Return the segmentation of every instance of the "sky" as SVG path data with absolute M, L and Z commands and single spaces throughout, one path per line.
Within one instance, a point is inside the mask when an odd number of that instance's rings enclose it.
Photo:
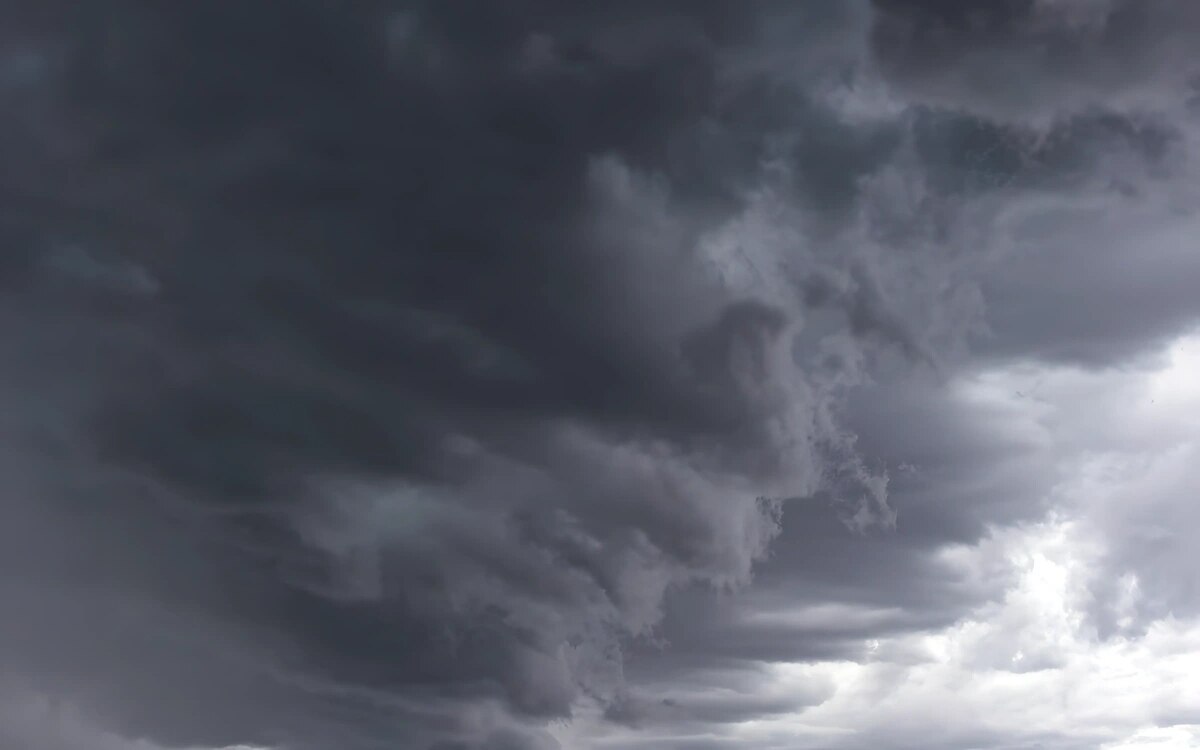
M 1200 4 L 1167 0 L 438 1 L 216 0 L 194 2 L 11 0 L 0 4 L 0 649 L 0 748 L 38 750 L 1182 750 L 1200 744 L 1200 209 Z

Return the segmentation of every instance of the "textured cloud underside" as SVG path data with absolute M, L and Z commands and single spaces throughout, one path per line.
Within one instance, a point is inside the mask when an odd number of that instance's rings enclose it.
M 98 2 L 83 10 L 58 0 L 0 7 L 0 240 L 0 433 L 6 490 L 0 509 L 0 743 L 43 750 L 259 747 L 291 750 L 792 747 L 1113 747 L 1137 733 L 1187 742 L 1187 685 L 1163 671 L 1153 702 L 1135 703 L 1105 730 L 1082 708 L 1046 719 L 1020 693 L 1053 702 L 1085 681 L 1162 668 L 1169 654 L 1194 649 L 1200 597 L 1188 555 L 1195 393 L 1188 391 L 1200 305 L 1194 167 L 1200 9 L 1166 0 L 571 4 L 548 2 Z M 938 703 L 964 707 L 938 736 Z

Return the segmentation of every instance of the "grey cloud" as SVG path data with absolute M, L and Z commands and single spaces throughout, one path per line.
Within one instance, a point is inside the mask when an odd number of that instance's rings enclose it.
M 1099 563 L 1101 571 L 1094 582 L 1092 615 L 1101 638 L 1142 633 L 1153 623 L 1169 616 L 1185 618 L 1200 612 L 1200 581 L 1192 565 L 1191 532 L 1200 521 L 1193 501 L 1196 488 L 1187 468 L 1188 454 L 1177 454 L 1156 458 L 1144 456 L 1126 459 L 1136 466 L 1140 460 L 1151 463 L 1143 480 L 1130 484 L 1114 481 L 1109 489 L 1113 496 L 1100 500 L 1102 507 L 1095 510 L 1095 522 L 1109 542 L 1109 551 Z
M 162 750 L 159 746 L 147 742 L 128 740 L 107 732 L 72 707 L 51 697 L 6 690 L 0 713 L 0 738 L 6 746 L 32 750 Z
M 707 728 L 800 711 L 808 706 L 822 703 L 830 694 L 828 685 L 815 684 L 802 689 L 763 691 L 761 684 L 767 677 L 750 670 L 743 674 L 732 671 L 695 671 L 680 675 L 672 675 L 674 681 L 682 684 L 672 689 L 625 691 L 605 707 L 604 718 L 608 721 L 635 729 L 666 726 L 675 731 L 703 731 Z
M 981 348 L 1007 356 L 1022 353 L 1050 360 L 1095 365 L 1105 365 L 1152 352 L 1166 338 L 1187 333 L 1200 315 L 1190 280 L 1196 276 L 1195 255 L 1190 250 L 1190 220 L 1152 206 L 1137 212 L 1123 212 L 1114 217 L 1101 207 L 1048 215 L 1045 222 L 1031 221 L 1020 230 L 1018 248 L 989 279 L 987 289 L 997 308 L 990 323 L 994 335 Z
M 979 115 L 921 109 L 912 122 L 912 148 L 919 157 L 933 201 L 930 217 L 953 215 L 971 201 L 1003 207 L 986 210 L 966 233 L 945 218 L 932 219 L 945 242 L 970 246 L 964 257 L 985 309 L 985 328 L 967 332 L 976 355 L 1001 359 L 1023 358 L 1102 366 L 1151 352 L 1167 338 L 1182 334 L 1200 317 L 1187 281 L 1193 273 L 1182 250 L 1191 226 L 1191 147 L 1198 127 L 1193 115 L 1099 111 L 1065 118 L 1048 127 L 1000 122 Z
M 666 615 L 655 642 L 635 645 L 625 672 L 633 682 L 657 680 L 670 673 L 686 684 L 695 670 L 717 663 L 731 669 L 781 661 L 869 659 L 868 641 L 948 627 L 969 610 L 1001 595 L 1011 582 L 998 567 L 969 578 L 935 554 L 948 545 L 972 545 L 986 535 L 989 527 L 1038 520 L 1049 508 L 1047 496 L 1058 477 L 1054 456 L 1047 453 L 1044 434 L 1021 413 L 963 399 L 950 400 L 935 379 L 856 389 L 847 409 L 847 421 L 860 436 L 861 451 L 890 467 L 889 502 L 898 514 L 894 531 L 858 534 L 841 522 L 836 508 L 822 501 L 788 505 L 770 555 L 758 568 L 753 588 L 734 597 L 713 597 L 691 590 L 668 595 Z
M 504 750 L 558 750 L 559 744 L 550 736 L 542 733 L 513 730 L 501 730 L 491 733 L 477 741 L 457 741 L 439 742 L 431 746 L 431 750 L 473 750 L 474 748 Z
M 1129 48 L 1147 77 L 1164 69 L 1139 39 L 1076 43 L 1076 35 L 1104 33 L 1037 19 L 1031 5 L 1005 4 L 978 24 L 958 10 L 892 3 L 785 4 L 678 3 L 571 9 L 556 3 L 209 3 L 159 7 L 114 0 L 80 13 L 60 2 L 0 10 L 4 36 L 22 42 L 5 60 L 0 236 L 11 250 L 0 263 L 4 464 L 13 495 L 0 509 L 3 602 L 0 654 L 19 680 L 95 714 L 98 731 L 168 746 L 248 744 L 294 748 L 555 748 L 544 727 L 594 700 L 617 721 L 697 733 L 677 747 L 731 746 L 719 728 L 820 703 L 823 691 L 787 696 L 758 692 L 751 676 L 763 662 L 862 657 L 865 639 L 945 625 L 995 588 L 948 574 L 934 552 L 1045 511 L 1037 492 L 1050 474 L 1025 427 L 973 406 L 945 405 L 939 381 L 962 366 L 962 347 L 989 307 L 990 356 L 1113 356 L 1194 313 L 1178 288 L 1127 329 L 1057 312 L 1061 279 L 1078 263 L 1076 247 L 996 273 L 996 248 L 962 241 L 987 232 L 992 202 L 1094 180 L 1102 154 L 1118 150 L 1146 171 L 1127 175 L 1128 190 L 1155 190 L 1155 167 L 1170 162 L 1176 132 L 1128 113 L 1078 112 L 1041 140 L 1035 111 L 1068 85 L 1056 79 L 1030 103 L 976 98 L 971 72 L 1023 56 L 1031 37 L 1060 40 L 1072 61 Z M 895 87 L 902 111 L 858 117 L 831 94 L 879 78 Z M 734 234 L 751 284 L 730 284 L 731 258 L 701 256 L 723 230 Z M 1173 255 L 1143 267 L 1145 291 L 1189 268 Z M 835 605 L 833 617 L 775 617 L 793 608 Z M 1113 248 L 1106 279 L 1123 279 L 1125 256 Z M 929 22 L 943 35 L 929 45 L 914 24 Z M 1093 284 L 1086 310 L 1109 297 Z M 938 75 L 959 61 L 963 79 Z
M 911 727 L 899 731 L 875 732 L 854 738 L 854 745 L 847 743 L 833 743 L 833 747 L 859 747 L 857 743 L 865 741 L 870 746 L 884 746 L 898 750 L 915 750 L 928 747 L 932 750 L 948 750 L 961 747 L 985 747 L 1000 750 L 1036 750 L 1047 747 L 1061 748 L 1065 750 L 1086 750 L 1105 740 L 1103 736 L 1081 738 L 1056 734 L 1020 731 L 1014 732 L 975 730 L 948 732 L 930 741 L 925 728 Z
M 844 275 L 817 274 L 801 283 L 802 294 L 808 306 L 818 308 L 829 306 L 841 309 L 853 334 L 865 338 L 872 338 L 897 347 L 910 358 L 936 368 L 936 362 L 926 346 L 895 311 L 891 310 L 874 272 L 862 262 L 852 265 Z
M 48 266 L 59 273 L 118 292 L 137 295 L 152 295 L 158 291 L 159 285 L 144 269 L 126 262 L 108 262 L 98 258 L 81 247 L 64 247 L 50 255 L 47 261 Z
M 1200 315 L 1186 284 L 1192 273 L 1169 236 L 1172 227 L 1186 227 L 1195 113 L 1189 106 L 1195 73 L 1188 54 L 1200 25 L 1193 6 L 1167 2 L 1048 2 L 950 3 L 877 1 L 872 45 L 875 68 L 904 100 L 916 103 L 910 133 L 929 187 L 961 210 L 964 196 L 1007 195 L 1027 221 L 1017 227 L 997 217 L 984 220 L 990 234 L 958 240 L 982 244 L 980 255 L 993 258 L 977 275 L 988 310 L 989 335 L 973 339 L 980 354 L 1106 365 L 1148 352 L 1165 339 L 1187 330 Z M 1146 246 L 1148 233 L 1157 239 L 1142 251 L 1131 253 L 1130 245 Z M 1077 196 L 1077 206 L 1062 205 L 1064 196 Z
M 1004 0 L 1000 2 L 943 2 L 939 0 L 876 0 L 877 13 L 872 48 L 890 79 L 916 97 L 947 107 L 972 109 L 1003 120 L 1033 117 L 1044 122 L 1099 106 L 1135 107 L 1160 104 L 1196 74 L 1187 54 L 1200 17 L 1193 6 L 1165 1 L 1059 2 L 1052 0 Z
M 85 17 L 11 10 L 11 27 L 60 57 L 39 83 L 38 120 L 10 118 L 12 234 L 24 244 L 5 272 L 22 331 L 7 346 L 22 363 L 8 389 L 55 411 L 52 437 L 37 409 L 21 408 L 6 426 L 27 485 L 5 509 L 6 597 L 20 614 L 4 625 L 5 656 L 22 677 L 93 711 L 114 731 L 170 744 L 374 747 L 387 742 L 536 746 L 549 740 L 504 725 L 569 715 L 576 698 L 619 690 L 623 639 L 648 633 L 659 621 L 665 592 L 685 585 L 742 586 L 778 531 L 779 498 L 811 495 L 824 483 L 827 444 L 847 466 L 855 460 L 824 393 L 805 383 L 788 350 L 799 309 L 733 295 L 693 256 L 699 235 L 737 210 L 765 152 L 766 124 L 769 88 L 719 91 L 719 60 L 753 41 L 762 18 L 716 5 L 573 13 L 541 2 L 503 12 L 485 4 L 366 5 L 348 11 L 308 2 L 277 6 L 224 2 L 156 9 L 116 1 Z M 718 176 L 692 179 L 710 146 L 729 155 Z M 63 253 L 61 244 L 121 250 L 120 263 L 99 260 L 109 251 Z M 495 705 L 497 726 L 472 727 L 469 715 Z M 46 289 L 40 267 L 84 284 Z M 92 286 L 138 298 L 96 298 Z
M 963 255 L 941 258 L 947 269 L 962 260 L 986 303 L 989 333 L 972 341 L 981 363 L 1040 360 L 1086 367 L 1122 366 L 1153 353 L 1163 340 L 1187 331 L 1200 320 L 1180 239 L 1190 231 L 1189 150 L 1195 123 L 1176 106 L 1190 95 L 1173 64 L 1194 33 L 1189 9 L 1151 4 L 1121 12 L 1146 16 L 1154 30 L 1125 42 L 1143 64 L 1122 71 L 1100 65 L 1100 73 L 1049 69 L 1025 48 L 1030 39 L 1095 33 L 1097 20 L 1036 16 L 1032 3 L 992 4 L 972 18 L 970 3 L 915 11 L 917 3 L 888 5 L 879 22 L 881 37 L 937 19 L 942 58 L 921 60 L 937 43 L 875 50 L 878 69 L 912 102 L 894 158 L 922 174 L 914 223 L 892 222 L 886 205 L 877 230 L 896 243 L 891 253 L 917 252 L 923 241 L 959 247 Z M 869 639 L 947 627 L 972 607 L 1002 595 L 1008 582 L 986 571 L 981 580 L 964 580 L 939 565 L 933 551 L 978 542 L 991 528 L 1040 519 L 1051 508 L 1061 468 L 1041 425 L 999 401 L 953 406 L 940 386 L 890 382 L 886 374 L 848 397 L 849 422 L 863 454 L 886 463 L 892 476 L 888 500 L 897 512 L 897 532 L 884 538 L 856 538 L 838 525 L 836 514 L 815 504 L 788 507 L 781 532 L 748 595 L 727 602 L 684 592 L 669 596 L 661 646 L 637 647 L 628 678 L 653 684 L 667 673 L 686 685 L 701 665 L 741 666 L 795 660 L 925 659 L 921 654 L 868 655 Z M 1116 518 L 1098 536 L 1117 545 L 1098 577 L 1096 623 L 1113 633 L 1130 572 L 1147 586 L 1134 622 L 1141 629 L 1172 611 L 1191 613 L 1191 580 L 1162 519 L 1178 530 L 1194 526 L 1171 488 L 1156 487 L 1154 503 L 1115 502 Z M 859 307 L 859 329 L 904 347 L 908 329 L 929 334 L 905 298 L 928 288 L 902 284 L 893 309 Z M 944 737 L 947 747 L 1091 747 L 1085 726 L 1075 736 L 1027 735 L 1018 729 Z M 927 724 L 858 734 L 835 746 L 925 747 L 933 743 Z M 979 75 L 995 75 L 1030 65 L 1028 100 L 1009 98 L 1004 87 L 969 84 L 973 65 Z M 856 311 L 852 284 L 809 282 L 809 303 Z M 826 622 L 745 617 L 831 603 L 850 605 Z M 666 731 L 654 738 L 616 746 L 737 746 L 709 734 L 682 740 Z M 1015 667 L 1005 659 L 975 666 L 1028 672 L 1055 668 L 1062 655 L 1042 650 Z M 869 252 L 872 270 L 896 285 L 896 269 Z M 1105 44 L 1072 52 L 1089 61 L 1117 52 Z M 962 374 L 960 355 L 939 348 L 950 374 Z M 1108 20 L 1113 39 L 1121 33 L 1118 16 Z M 663 717 L 670 707 L 643 707 L 653 716 Z M 1150 531 L 1156 541 L 1130 533 L 1131 529 Z M 845 278 L 843 267 L 823 278 Z

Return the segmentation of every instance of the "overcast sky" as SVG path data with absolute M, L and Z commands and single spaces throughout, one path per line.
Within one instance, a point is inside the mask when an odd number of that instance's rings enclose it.
M 0 4 L 0 741 L 3 750 L 1181 750 L 1200 747 L 1200 61 L 1200 4 L 1182 0 L 691 0 L 646 2 L 299 0 L 7 0 Z

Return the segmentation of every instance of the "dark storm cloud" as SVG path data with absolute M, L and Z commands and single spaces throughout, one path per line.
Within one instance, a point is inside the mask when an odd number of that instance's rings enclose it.
M 879 3 L 873 42 L 876 69 L 912 107 L 905 114 L 905 145 L 897 151 L 923 176 L 919 221 L 873 226 L 901 242 L 926 233 L 985 262 L 974 269 L 987 310 L 988 333 L 973 342 L 986 361 L 1039 360 L 1088 367 L 1122 365 L 1200 323 L 1189 245 L 1194 114 L 1187 105 L 1197 19 L 1189 6 L 1165 3 Z M 934 553 L 952 546 L 977 544 L 992 528 L 1040 519 L 1052 505 L 1061 467 L 1043 427 L 1004 399 L 1033 399 L 1031 393 L 1000 394 L 956 406 L 938 388 L 886 383 L 863 388 L 848 398 L 850 422 L 862 453 L 890 467 L 889 499 L 898 514 L 896 532 L 884 538 L 854 537 L 817 504 L 788 507 L 770 558 L 759 567 L 752 591 L 735 602 L 685 593 L 669 596 L 660 647 L 640 645 L 626 670 L 630 680 L 655 685 L 674 675 L 679 684 L 704 684 L 695 671 L 717 663 L 730 670 L 796 660 L 871 661 L 870 640 L 949 627 L 973 607 L 1001 596 L 1010 583 L 989 570 L 982 580 L 965 580 Z M 1113 544 L 1098 580 L 1093 624 L 1106 635 L 1114 632 L 1131 573 L 1144 585 L 1144 597 L 1125 633 L 1139 632 L 1171 611 L 1194 612 L 1194 576 L 1186 575 L 1176 528 L 1191 528 L 1194 514 L 1177 498 L 1191 484 L 1169 471 L 1148 502 L 1133 502 L 1131 489 L 1104 514 L 1102 537 Z M 907 290 L 888 274 L 895 302 L 868 316 L 869 288 L 856 299 L 854 284 L 817 281 L 802 286 L 812 307 L 835 303 L 859 335 L 883 335 L 902 347 L 922 328 L 904 304 Z M 1077 737 L 1029 734 L 1015 727 L 946 739 L 947 746 L 1093 746 Z M 923 747 L 931 743 L 928 724 L 853 734 L 835 746 Z M 654 739 L 613 742 L 613 746 L 740 746 L 741 740 L 679 739 L 666 730 Z M 664 716 L 669 707 L 641 705 L 643 714 L 620 703 L 612 710 L 620 722 Z M 975 206 L 1006 205 L 999 220 L 984 208 L 980 225 L 959 225 Z M 878 657 L 904 663 L 904 653 Z
M 2 10 L 0 239 L 3 464 L 10 497 L 0 510 L 1 659 L 18 684 L 6 705 L 30 737 L 47 730 L 26 708 L 45 694 L 84 714 L 76 734 L 123 749 L 122 735 L 164 746 L 249 744 L 301 748 L 555 748 L 545 726 L 593 698 L 614 724 L 696 731 L 802 709 L 828 697 L 823 685 L 784 696 L 754 688 L 764 662 L 861 657 L 865 639 L 944 625 L 994 590 L 946 571 L 934 551 L 979 540 L 988 526 L 1036 517 L 1046 473 L 1027 432 L 984 409 L 941 405 L 938 389 L 983 308 L 979 290 L 998 303 L 992 348 L 1002 356 L 1110 355 L 1150 330 L 1160 334 L 1195 313 L 1180 286 L 1115 340 L 1086 313 L 1044 326 L 1075 248 L 1033 271 L 993 274 L 994 250 L 962 241 L 985 232 L 955 212 L 967 202 L 1088 182 L 1114 152 L 1145 168 L 1117 187 L 1135 191 L 1178 151 L 1171 123 L 1087 107 L 1144 79 L 1168 88 L 1179 44 L 1154 51 L 1145 40 L 1173 23 L 1166 6 L 1115 4 L 1107 20 L 1060 18 L 1033 2 L 972 10 L 960 3 L 863 3 L 663 3 L 582 8 L 553 3 L 217 2 L 153 5 L 115 0 L 79 10 L 62 3 L 9 4 Z M 877 76 L 894 87 L 902 111 L 858 116 L 828 92 Z M 977 81 L 1008 65 L 1069 63 L 1027 98 Z M 746 599 L 711 594 L 744 585 L 774 539 L 780 544 Z M 1188 267 L 1182 256 L 1142 268 L 1149 288 Z M 1126 272 L 1117 255 L 1098 266 L 1115 279 Z M 732 226 L 737 252 L 713 239 Z M 1029 62 L 1030 44 L 1060 50 Z M 928 385 L 893 384 L 915 370 Z
M 913 142 L 933 191 L 958 199 L 1003 191 L 1027 191 L 1028 222 L 1003 230 L 997 225 L 983 241 L 1010 247 L 996 253 L 996 266 L 981 275 L 990 335 L 975 340 L 979 351 L 1006 357 L 1027 357 L 1105 366 L 1151 350 L 1165 339 L 1188 329 L 1200 314 L 1187 280 L 1194 275 L 1189 258 L 1168 237 L 1147 251 L 1131 252 L 1150 233 L 1180 220 L 1181 205 L 1165 205 L 1162 196 L 1179 192 L 1190 179 L 1196 114 L 1190 102 L 1199 68 L 1190 52 L 1200 28 L 1200 15 L 1192 4 L 1117 0 L 1017 0 L 1013 2 L 967 3 L 878 0 L 870 45 L 880 75 L 916 108 L 912 128 Z M 1093 196 L 1075 207 L 1037 209 L 1064 195 Z
M 1151 206 L 1114 217 L 1102 205 L 1070 212 L 1067 217 L 1021 228 L 1016 253 L 989 279 L 987 291 L 997 305 L 990 323 L 994 334 L 982 347 L 1002 355 L 1033 354 L 1049 360 L 1104 366 L 1152 351 L 1164 338 L 1185 334 L 1200 316 L 1193 280 L 1199 272 L 1190 231 L 1173 226 L 1173 209 Z M 1090 228 L 1077 229 L 1082 222 Z
M 735 597 L 716 597 L 692 590 L 670 595 L 658 643 L 637 644 L 625 669 L 630 680 L 655 683 L 672 674 L 680 684 L 704 684 L 696 672 L 719 664 L 735 672 L 778 662 L 869 659 L 869 641 L 947 627 L 972 608 L 1002 594 L 1009 581 L 997 569 L 980 580 L 971 580 L 936 554 L 948 545 L 973 545 L 987 534 L 988 525 L 1018 523 L 1040 518 L 1047 508 L 1045 495 L 1055 476 L 1054 459 L 1020 415 L 982 403 L 949 400 L 933 380 L 856 390 L 846 417 L 859 435 L 863 452 L 892 467 L 888 498 L 897 511 L 897 528 L 886 533 L 855 534 L 824 503 L 813 502 L 788 506 L 769 558 L 758 567 L 753 588 Z M 889 656 L 903 663 L 904 655 Z
M 7 8 L 6 34 L 22 44 L 7 60 L 5 232 L 14 250 L 5 265 L 8 438 L 15 496 L 5 509 L 5 658 L 34 694 L 58 695 L 118 733 L 173 745 L 532 747 L 554 742 L 522 724 L 567 715 L 580 694 L 611 695 L 621 687 L 621 639 L 655 626 L 666 590 L 688 584 L 739 585 L 778 529 L 778 498 L 810 494 L 853 453 L 829 415 L 828 395 L 792 380 L 789 346 L 797 309 L 733 295 L 694 253 L 699 235 L 732 214 L 761 169 L 768 133 L 807 119 L 830 138 L 838 120 L 805 101 L 774 122 L 769 81 L 721 86 L 719 66 L 754 43 L 762 17 L 721 4 L 569 12 L 553 3 L 416 5 L 222 2 L 160 7 L 114 1 L 78 14 L 56 6 Z M 821 173 L 866 172 L 881 152 L 870 136 L 859 149 L 795 153 L 812 195 L 828 196 Z M 851 314 L 858 329 L 892 335 L 870 286 Z
M 875 0 L 876 15 L 871 44 L 885 74 L 900 87 L 921 99 L 953 109 L 969 108 L 1003 120 L 1048 119 L 1098 107 L 1152 104 L 1188 83 L 1197 70 L 1189 53 L 1193 36 L 1200 26 L 1200 15 L 1194 5 L 1161 0 L 999 0 L 995 2 L 957 2 L 937 0 Z
M 763 691 L 763 683 L 770 677 L 753 669 L 740 672 L 731 670 L 694 671 L 683 675 L 671 674 L 674 689 L 637 690 L 624 692 L 606 707 L 604 718 L 609 722 L 635 729 L 658 725 L 671 727 L 675 731 L 704 730 L 715 725 L 730 724 L 803 710 L 806 706 L 820 703 L 828 697 L 829 686 L 814 686 L 807 691 L 785 690 Z

